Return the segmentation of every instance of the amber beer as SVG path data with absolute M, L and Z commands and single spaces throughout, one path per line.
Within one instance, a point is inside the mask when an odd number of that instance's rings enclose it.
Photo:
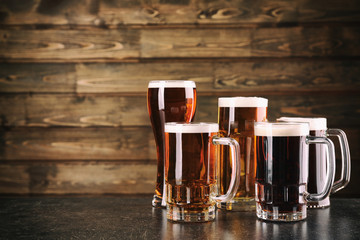
M 306 123 L 255 123 L 255 154 L 257 163 L 256 178 L 256 211 L 258 218 L 266 220 L 281 221 L 297 221 L 307 218 L 307 201 L 320 201 L 326 198 L 330 192 L 335 171 L 335 155 L 333 145 L 330 139 L 322 137 L 309 137 L 309 125 Z M 310 195 L 307 191 L 309 144 L 318 143 L 325 144 L 329 153 L 328 164 L 329 175 L 324 180 L 323 189 L 318 193 Z
M 148 93 L 147 98 L 148 110 L 156 143 L 157 153 L 157 173 L 155 193 L 152 203 L 153 207 L 165 207 L 166 205 L 165 199 L 163 199 L 163 195 L 165 186 L 164 168 L 165 154 L 164 131 L 164 124 L 167 122 L 191 122 L 194 118 L 196 106 L 196 84 L 192 81 L 186 81 L 174 80 L 172 81 L 151 81 L 148 86 Z
M 217 206 L 222 209 L 240 211 L 250 211 L 255 210 L 255 172 L 256 168 L 254 154 L 254 121 L 259 122 L 267 120 L 267 112 L 268 100 L 264 98 L 254 97 L 229 97 L 227 98 L 219 98 L 218 107 L 218 119 L 220 135 L 226 137 L 231 137 L 237 140 L 240 145 L 241 153 L 240 159 L 241 163 L 240 186 L 235 197 L 231 202 L 223 203 L 218 203 Z M 220 151 L 220 162 L 219 166 L 220 170 L 219 183 L 219 189 L 221 194 L 227 189 L 230 182 L 231 164 L 231 158 L 229 154 L 229 149 L 225 146 L 221 146 Z
M 165 168 L 166 189 L 167 207 L 167 218 L 172 221 L 189 222 L 201 222 L 213 220 L 215 217 L 215 201 L 226 201 L 230 199 L 235 195 L 239 179 L 235 176 L 239 174 L 238 155 L 239 153 L 238 144 L 235 140 L 228 138 L 218 138 L 218 124 L 214 123 L 165 123 L 165 130 L 166 155 Z M 217 177 L 216 165 L 217 155 L 216 144 L 225 144 L 230 145 L 235 160 L 233 164 L 232 181 L 225 196 L 220 196 L 216 197 L 217 189 L 216 181 Z
M 348 183 L 350 179 L 350 155 L 349 148 L 347 140 L 346 135 L 342 130 L 338 129 L 327 129 L 327 118 L 312 118 L 290 117 L 282 117 L 276 120 L 282 122 L 303 122 L 309 124 L 310 132 L 310 136 L 324 137 L 329 136 L 338 136 L 339 138 L 340 148 L 342 152 L 342 161 L 340 169 L 342 169 L 341 179 L 335 183 L 332 189 L 332 193 L 336 192 L 341 189 L 345 187 Z M 309 145 L 309 170 L 308 187 L 308 191 L 317 193 L 321 192 L 324 187 L 327 172 L 326 155 L 326 149 L 324 145 Z M 316 202 L 309 202 L 307 207 L 314 208 L 322 208 L 330 206 L 330 198 L 328 197 L 323 200 Z

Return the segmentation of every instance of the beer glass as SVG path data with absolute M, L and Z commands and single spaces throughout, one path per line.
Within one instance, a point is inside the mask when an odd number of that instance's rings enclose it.
M 325 137 L 309 136 L 309 125 L 306 123 L 291 123 L 287 122 L 275 123 L 263 122 L 261 123 L 255 123 L 254 131 L 255 137 L 255 152 L 257 164 L 255 190 L 256 188 L 256 213 L 258 218 L 266 220 L 279 221 L 298 221 L 307 218 L 307 202 L 314 201 L 320 201 L 326 198 L 330 193 L 335 174 L 335 156 L 334 147 L 332 141 Z M 325 179 L 324 187 L 320 193 L 307 193 L 309 144 L 318 144 L 326 146 L 328 172 Z
M 204 222 L 214 220 L 216 215 L 215 208 L 215 202 L 229 201 L 234 196 L 239 185 L 239 179 L 238 175 L 240 171 L 239 158 L 239 144 L 234 139 L 221 137 L 217 136 L 219 128 L 217 123 L 165 123 L 165 130 L 166 153 L 165 170 L 167 207 L 167 217 L 169 220 L 183 222 Z M 217 159 L 217 150 L 216 145 L 220 144 L 230 146 L 232 157 L 232 173 L 229 188 L 225 195 L 216 196 L 217 192 L 217 187 L 216 183 L 217 177 L 217 168 L 216 163 Z
M 165 122 L 191 122 L 194 118 L 196 106 L 196 84 L 192 81 L 171 80 L 167 81 L 150 81 L 148 87 L 147 102 L 148 110 L 156 143 L 157 153 L 157 173 L 155 193 L 151 204 L 155 207 L 165 207 L 166 203 L 163 197 L 165 185 L 164 168 L 165 151 L 164 136 L 164 126 Z
M 282 122 L 304 122 L 309 123 L 310 131 L 310 136 L 318 136 L 322 137 L 331 136 L 337 136 L 339 140 L 342 159 L 341 175 L 340 179 L 334 182 L 331 193 L 334 193 L 342 189 L 349 183 L 350 179 L 350 170 L 351 166 L 350 153 L 349 147 L 347 139 L 345 132 L 339 129 L 327 129 L 327 118 L 311 118 L 289 117 L 282 117 L 276 120 Z M 327 169 L 325 147 L 322 145 L 309 145 L 309 169 L 308 190 L 311 192 L 321 192 L 324 186 L 325 182 Z M 330 198 L 328 197 L 323 200 L 316 202 L 309 202 L 308 205 L 309 208 L 322 208 L 330 206 Z
M 218 99 L 218 119 L 220 135 L 224 137 L 230 137 L 236 139 L 240 145 L 241 153 L 241 175 L 240 173 L 241 183 L 233 200 L 226 202 L 217 203 L 217 207 L 223 209 L 237 211 L 255 211 L 255 172 L 256 168 L 254 154 L 254 122 L 266 121 L 267 117 L 267 112 L 268 100 L 264 98 L 254 97 L 226 97 Z M 219 189 L 220 193 L 223 194 L 229 186 L 231 170 L 231 158 L 228 147 L 222 146 L 220 149 L 220 166 Z

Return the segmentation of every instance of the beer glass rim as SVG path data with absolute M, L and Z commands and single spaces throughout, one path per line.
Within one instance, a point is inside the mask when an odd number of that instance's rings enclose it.
M 196 85 L 194 81 L 186 80 L 153 80 L 149 82 L 148 87 L 149 88 L 157 88 L 161 87 L 168 88 L 178 88 L 187 87 L 196 88 Z
M 309 135 L 309 123 L 305 122 L 255 122 L 254 125 L 254 135 L 257 136 L 280 136 L 278 137 L 285 136 L 283 137 L 290 136 L 305 136 Z
M 220 97 L 218 100 L 218 106 L 221 107 L 268 107 L 268 99 L 261 97 Z
M 294 122 L 309 123 L 310 131 L 313 130 L 326 130 L 327 128 L 327 119 L 322 117 L 313 117 L 315 118 L 307 117 L 281 117 L 277 119 L 277 121 L 286 122 Z
M 186 123 L 172 122 L 168 122 L 170 123 L 165 123 L 165 132 L 172 133 L 217 133 L 219 130 L 219 126 L 217 123 L 203 122 L 194 122 Z

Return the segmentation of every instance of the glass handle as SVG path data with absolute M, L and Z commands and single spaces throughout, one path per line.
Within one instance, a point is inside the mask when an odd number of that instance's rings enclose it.
M 326 181 L 325 186 L 321 193 L 317 194 L 313 194 L 306 192 L 304 193 L 304 197 L 306 201 L 320 201 L 326 198 L 330 194 L 333 183 L 335 176 L 335 153 L 334 146 L 333 142 L 329 139 L 325 137 L 321 137 L 307 136 L 306 141 L 309 144 L 325 144 L 327 147 L 327 158 L 326 156 L 328 169 L 326 176 Z
M 334 193 L 342 189 L 348 184 L 350 180 L 351 164 L 350 152 L 348 143 L 347 138 L 345 132 L 340 129 L 328 129 L 327 131 L 327 135 L 330 136 L 337 136 L 339 140 L 341 152 L 342 160 L 342 167 L 341 176 L 339 180 L 334 182 L 331 193 Z
M 226 202 L 231 200 L 235 195 L 239 187 L 240 183 L 240 148 L 239 143 L 235 140 L 231 138 L 223 137 L 214 137 L 212 141 L 214 145 L 227 145 L 230 147 L 231 151 L 232 167 L 232 171 L 230 183 L 229 188 L 226 194 L 224 195 L 216 196 L 212 197 L 215 201 L 222 202 Z

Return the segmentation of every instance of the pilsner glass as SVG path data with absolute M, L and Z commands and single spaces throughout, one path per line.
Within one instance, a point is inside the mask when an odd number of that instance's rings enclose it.
M 166 203 L 163 197 L 165 187 L 164 166 L 165 153 L 164 134 L 164 124 L 167 122 L 191 122 L 194 118 L 196 106 L 196 87 L 195 82 L 191 81 L 175 80 L 171 80 L 167 81 L 150 81 L 148 87 L 147 102 L 148 110 L 156 143 L 157 153 L 157 175 L 155 193 L 151 204 L 155 207 L 165 207 Z
M 217 123 L 165 123 L 165 130 L 166 155 L 165 166 L 167 217 L 169 220 L 183 222 L 204 222 L 214 220 L 216 215 L 215 206 L 215 202 L 222 202 L 231 200 L 236 193 L 240 181 L 239 174 L 240 170 L 239 157 L 239 144 L 233 138 L 222 138 L 218 136 L 218 132 L 219 128 Z M 233 159 L 232 166 L 232 173 L 229 188 L 225 195 L 216 196 L 218 191 L 216 183 L 217 177 L 217 144 L 230 146 Z
M 309 123 L 310 129 L 310 136 L 318 136 L 322 137 L 331 136 L 337 136 L 339 140 L 340 147 L 342 159 L 342 168 L 341 177 L 339 180 L 334 182 L 331 193 L 334 193 L 342 189 L 349 183 L 350 179 L 350 170 L 351 166 L 350 153 L 349 147 L 347 139 L 345 132 L 339 129 L 327 129 L 327 118 L 312 118 L 290 117 L 282 117 L 276 120 L 282 122 L 302 122 Z M 308 190 L 311 192 L 321 192 L 324 186 L 327 172 L 326 157 L 325 147 L 322 145 L 309 145 L 309 169 Z M 308 205 L 309 208 L 322 208 L 330 206 L 330 198 L 328 197 L 323 200 L 316 202 L 309 202 Z
M 257 217 L 264 220 L 279 221 L 297 221 L 306 219 L 307 215 L 307 202 L 313 201 L 317 202 L 326 198 L 330 193 L 335 174 L 335 156 L 334 147 L 332 141 L 325 137 L 321 137 L 309 136 L 309 125 L 306 123 L 299 123 L 279 122 L 275 123 L 263 122 L 261 123 L 255 123 L 254 131 L 255 137 L 255 152 L 257 164 L 256 177 L 256 211 Z M 307 193 L 309 144 L 315 143 L 322 144 L 326 147 L 328 172 L 325 180 L 324 187 L 320 193 Z
M 235 211 L 255 211 L 255 172 L 256 168 L 254 154 L 254 122 L 266 121 L 267 117 L 267 112 L 268 100 L 264 98 L 254 97 L 225 97 L 219 98 L 218 107 L 218 120 L 221 136 L 235 138 L 240 145 L 241 151 L 241 176 L 240 174 L 241 182 L 236 195 L 232 201 L 217 203 L 217 207 L 223 209 Z M 231 164 L 232 159 L 230 157 L 228 148 L 221 146 L 220 149 L 220 165 L 219 190 L 222 195 L 225 192 L 230 182 Z

